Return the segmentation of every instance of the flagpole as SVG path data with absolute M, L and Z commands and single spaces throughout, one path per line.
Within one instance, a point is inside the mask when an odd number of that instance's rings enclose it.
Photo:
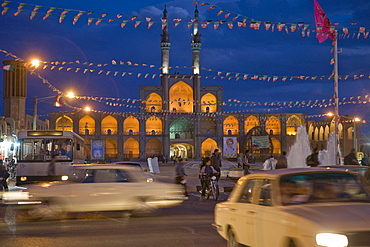
M 335 131 L 335 163 L 336 165 L 340 165 L 340 152 L 339 131 L 339 110 L 338 85 L 338 41 L 337 37 L 338 33 L 335 29 L 334 38 L 334 97 L 335 107 L 334 111 Z

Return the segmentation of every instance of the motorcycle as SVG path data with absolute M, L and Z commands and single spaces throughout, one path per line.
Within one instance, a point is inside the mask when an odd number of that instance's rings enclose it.
M 211 195 L 212 195 L 215 201 L 217 201 L 219 196 L 219 186 L 217 181 L 217 177 L 215 176 L 211 176 L 208 180 L 207 182 L 205 194 L 206 199 L 208 200 Z

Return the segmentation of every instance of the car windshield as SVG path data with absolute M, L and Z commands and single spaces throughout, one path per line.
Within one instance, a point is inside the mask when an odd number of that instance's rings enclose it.
M 142 178 L 138 172 L 134 170 L 122 169 L 74 169 L 73 175 L 71 177 L 70 181 L 80 183 L 113 183 L 120 182 L 118 183 L 125 182 L 135 182 Z
M 281 177 L 280 182 L 281 201 L 283 205 L 289 205 L 307 203 L 338 202 L 346 202 L 350 201 L 357 202 L 370 202 L 370 197 L 368 193 L 357 177 L 349 173 L 312 173 L 308 174 L 302 174 L 288 175 Z

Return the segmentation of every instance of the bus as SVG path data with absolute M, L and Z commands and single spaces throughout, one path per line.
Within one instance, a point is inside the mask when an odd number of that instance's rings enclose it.
M 18 136 L 19 144 L 17 168 L 16 169 L 16 185 L 19 185 L 32 182 L 47 181 L 55 181 L 68 180 L 68 176 L 72 175 L 72 165 L 84 163 L 85 159 L 84 144 L 84 139 L 75 133 L 70 131 L 46 130 L 30 130 L 26 131 L 19 131 Z M 53 166 L 52 173 L 50 173 L 50 167 Z

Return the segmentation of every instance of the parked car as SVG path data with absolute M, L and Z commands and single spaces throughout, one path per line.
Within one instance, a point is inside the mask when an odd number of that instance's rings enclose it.
M 7 204 L 33 205 L 29 210 L 32 217 L 39 218 L 55 217 L 59 214 L 66 212 L 110 211 L 150 212 L 159 208 L 170 207 L 178 205 L 185 199 L 183 196 L 184 192 L 182 187 L 172 184 L 158 182 L 148 183 L 146 174 L 134 167 L 129 167 L 125 165 L 79 165 L 74 167 L 74 176 L 70 179 L 74 182 L 54 182 L 31 185 L 26 189 L 16 194 L 14 192 L 4 193 L 3 202 Z
M 351 246 L 355 247 L 370 246 L 370 192 L 363 182 L 355 174 L 338 169 L 306 168 L 298 168 L 294 169 L 281 169 L 250 174 L 239 179 L 227 201 L 217 204 L 214 213 L 215 221 L 214 225 L 220 235 L 228 241 L 228 246 L 239 246 L 244 245 L 252 247 L 296 247 Z

